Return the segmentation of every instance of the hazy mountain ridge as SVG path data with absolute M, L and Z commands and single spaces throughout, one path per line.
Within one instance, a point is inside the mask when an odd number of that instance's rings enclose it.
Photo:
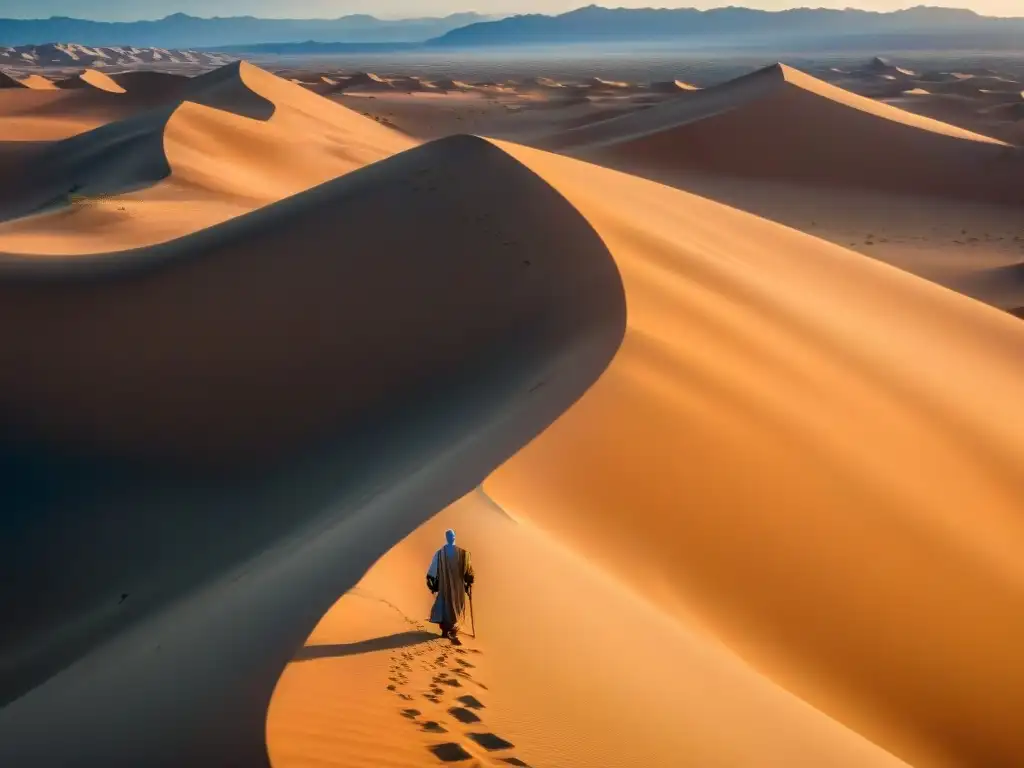
M 203 51 L 146 47 L 114 47 L 88 46 L 71 43 L 52 43 L 50 44 L 0 47 L 0 67 L 7 67 L 16 69 L 58 67 L 64 68 L 74 66 L 89 68 L 98 67 L 132 67 L 142 64 L 158 66 L 180 65 L 220 66 L 230 62 L 232 58 L 227 55 Z
M 1024 18 L 984 17 L 970 10 L 924 7 L 886 13 L 851 9 L 841 10 L 804 8 L 782 11 L 768 11 L 734 7 L 700 10 L 690 8 L 674 9 L 610 9 L 592 5 L 555 16 L 533 14 L 471 24 L 451 31 L 429 42 L 435 46 L 471 46 L 643 40 L 693 36 L 709 37 L 717 35 L 836 36 L 919 34 L 957 35 L 963 33 L 1024 34 Z
M 363 14 L 345 16 L 337 19 L 264 19 L 253 17 L 227 17 L 201 18 L 179 13 L 156 20 L 129 22 L 106 22 L 64 17 L 41 19 L 0 19 L 0 46 L 37 45 L 73 39 L 77 44 L 96 47 L 130 46 L 172 49 L 242 45 L 273 42 L 335 41 L 358 42 L 418 42 L 444 35 L 447 31 L 494 17 L 468 12 L 437 18 L 386 20 Z

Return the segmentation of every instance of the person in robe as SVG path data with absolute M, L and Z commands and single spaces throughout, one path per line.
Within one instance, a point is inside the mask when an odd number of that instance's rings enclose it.
M 468 600 L 475 578 L 469 551 L 455 545 L 455 531 L 450 529 L 446 533 L 446 544 L 436 551 L 428 569 L 426 578 L 428 589 L 436 595 L 428 621 L 439 625 L 442 637 L 448 638 L 455 644 L 460 644 L 458 633 L 465 624 Z

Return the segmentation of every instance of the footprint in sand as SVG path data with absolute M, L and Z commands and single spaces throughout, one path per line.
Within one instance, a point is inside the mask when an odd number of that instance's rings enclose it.
M 427 749 L 443 762 L 460 762 L 466 760 L 472 759 L 472 754 L 468 752 L 460 745 L 454 742 L 442 743 L 444 744 L 433 745 Z
M 451 707 L 448 711 L 455 719 L 464 724 L 470 724 L 480 722 L 481 718 L 472 711 L 462 707 Z
M 481 709 L 486 708 L 484 704 L 480 702 L 477 698 L 471 695 L 466 695 L 458 698 L 458 701 L 465 707 L 471 709 Z
M 493 733 L 481 733 L 473 732 L 466 735 L 480 746 L 489 751 L 496 751 L 514 748 L 514 744 Z

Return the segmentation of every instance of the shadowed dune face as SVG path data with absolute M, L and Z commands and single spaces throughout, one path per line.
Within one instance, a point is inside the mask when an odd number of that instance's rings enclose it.
M 618 273 L 601 241 L 582 217 L 543 181 L 504 152 L 477 138 L 457 137 L 412 150 L 231 222 L 160 247 L 71 262 L 8 261 L 1 274 L 0 408 L 7 431 L 0 452 L 5 491 L 3 559 L 13 575 L 0 588 L 15 633 L 3 633 L 0 668 L 0 764 L 38 766 L 264 765 L 263 725 L 269 696 L 284 664 L 332 602 L 354 584 L 374 559 L 436 510 L 468 491 L 574 401 L 599 375 L 621 341 L 625 310 Z
M 144 93 L 149 98 L 163 98 L 167 99 L 176 98 L 182 95 L 191 79 L 184 75 L 162 72 L 142 70 L 131 70 L 122 73 L 111 75 L 110 79 L 127 92 L 133 95 L 140 95 Z
M 505 510 L 558 534 L 661 606 L 696 611 L 732 647 L 789 690 L 913 765 L 1014 765 L 1024 750 L 1018 714 L 1024 707 L 1024 668 L 1018 645 L 1024 634 L 1021 500 L 1024 496 L 1024 409 L 1019 393 L 1024 374 L 1024 326 L 1007 314 L 823 242 L 681 192 L 535 150 L 507 149 L 546 178 L 592 223 L 617 260 L 626 290 L 630 321 L 622 349 L 605 376 L 559 421 L 489 478 L 484 488 Z
M 347 420 L 388 395 L 383 380 L 401 387 L 412 372 L 461 364 L 482 335 L 516 333 L 546 320 L 539 310 L 549 295 L 538 286 L 567 280 L 568 259 L 550 266 L 528 254 L 543 253 L 542 238 L 554 238 L 577 251 L 593 244 L 572 245 L 585 224 L 558 236 L 554 219 L 547 230 L 526 233 L 478 201 L 468 214 L 463 195 L 483 195 L 489 173 L 523 189 L 522 213 L 544 222 L 543 209 L 553 199 L 543 183 L 495 150 L 479 151 L 477 143 L 462 138 L 361 170 L 359 180 L 338 179 L 251 214 L 152 249 L 84 257 L 78 265 L 62 260 L 40 262 L 8 256 L 2 272 L 3 317 L 9 327 L 31 325 L 36 342 L 50 335 L 63 354 L 31 356 L 14 333 L 4 340 L 3 398 L 12 418 L 7 425 L 27 438 L 86 444 L 90 450 L 127 457 L 152 452 L 152 456 L 221 464 L 290 449 L 289 442 L 319 421 Z M 295 232 L 334 277 L 306 287 L 302 306 L 277 298 L 290 282 L 306 285 L 307 278 L 278 255 L 298 248 Z M 300 373 L 341 411 L 307 397 L 271 426 L 267 411 L 291 377 Z M 458 211 L 466 241 L 448 266 L 412 256 L 420 243 L 445 242 L 449 211 Z M 339 302 L 355 317 L 367 319 L 358 345 L 348 336 L 332 342 L 323 320 Z M 454 290 L 452 313 L 476 320 L 455 334 L 433 304 L 432 294 Z M 282 332 L 262 337 L 245 330 L 253 316 L 279 308 Z M 393 350 L 380 359 L 381 371 L 367 369 L 342 352 L 352 346 Z M 471 174 L 447 167 L 435 155 L 469 153 L 481 166 Z M 160 338 L 161 351 L 137 357 L 143 327 Z M 407 328 L 429 315 L 437 320 L 418 327 L 423 337 L 398 352 Z M 399 306 L 378 310 L 377 291 L 398 292 L 406 298 Z M 100 384 L 115 369 L 131 387 L 114 389 Z M 400 178 L 376 194 L 370 179 L 390 174 Z M 511 279 L 499 304 L 481 286 L 496 290 Z M 340 209 L 336 217 L 321 216 L 328 199 Z M 286 358 L 292 362 L 271 378 L 268 369 Z M 241 410 L 232 415 L 219 404 L 234 399 Z M 312 345 L 305 353 L 292 337 L 307 338 Z M 245 251 L 252 241 L 265 244 L 256 254 Z M 265 383 L 237 390 L 239 380 Z M 347 392 L 348 405 L 340 406 L 338 388 Z M 331 244 L 344 232 L 336 257 Z M 173 308 L 187 304 L 191 309 L 184 316 Z M 477 287 L 475 291 L 457 290 L 464 282 Z M 216 370 L 222 365 L 235 371 L 229 376 Z M 344 276 L 359 275 L 358 285 Z

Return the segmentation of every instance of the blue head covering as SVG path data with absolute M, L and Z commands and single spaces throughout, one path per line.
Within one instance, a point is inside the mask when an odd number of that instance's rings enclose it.
M 445 536 L 447 543 L 446 549 L 450 553 L 454 551 L 455 541 L 455 531 L 451 529 L 446 531 Z

